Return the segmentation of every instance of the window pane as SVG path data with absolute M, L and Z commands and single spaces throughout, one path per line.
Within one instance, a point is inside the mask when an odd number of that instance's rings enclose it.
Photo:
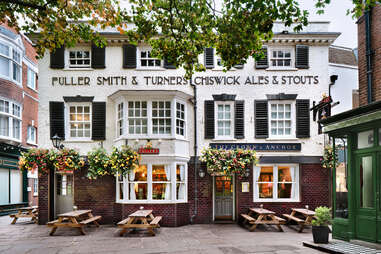
M 171 187 L 170 189 L 171 184 L 169 183 L 153 183 L 152 186 L 152 199 L 155 200 L 170 200 L 171 198 Z
M 370 131 L 366 131 L 358 133 L 358 149 L 365 148 L 373 146 L 374 137 L 374 133 L 373 130 L 368 130 Z
M 364 208 L 370 208 L 374 207 L 374 190 L 373 186 L 372 161 L 372 156 L 365 156 L 367 157 L 362 157 L 360 163 L 360 168 L 358 172 L 360 172 L 360 176 L 361 192 L 360 196 L 361 198 L 361 207 Z
M 335 212 L 334 215 L 335 217 L 348 218 L 348 201 L 347 176 L 348 178 L 347 171 L 347 138 L 335 138 L 335 151 L 337 155 L 338 160 L 338 164 L 336 167 L 336 196 L 335 194 L 336 202 Z
M 259 193 L 259 198 L 273 198 L 273 184 L 271 183 L 258 183 Z
M 147 183 L 134 183 L 130 184 L 130 200 L 146 200 L 147 198 L 148 189 L 147 188 Z
M 9 203 L 9 169 L 4 169 L 0 168 L 0 205 L 10 204 Z
M 147 165 L 140 165 L 140 166 L 134 169 L 132 175 L 129 180 L 132 181 L 147 181 Z
M 292 183 L 278 183 L 278 198 L 285 198 L 290 199 L 291 197 Z
M 0 55 L 0 75 L 2 75 L 7 77 L 11 76 L 9 74 L 9 62 L 10 60 L 4 57 L 1 57 Z
M 0 135 L 3 136 L 9 136 L 9 117 L 4 116 L 0 115 Z
M 261 166 L 260 174 L 258 180 L 258 182 L 273 182 L 273 167 L 271 166 L 263 166 L 262 168 Z

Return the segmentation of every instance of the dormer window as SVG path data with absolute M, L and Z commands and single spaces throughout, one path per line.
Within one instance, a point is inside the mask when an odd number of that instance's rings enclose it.
M 91 66 L 91 59 L 90 50 L 70 50 L 69 53 L 69 67 L 72 68 L 90 68 Z

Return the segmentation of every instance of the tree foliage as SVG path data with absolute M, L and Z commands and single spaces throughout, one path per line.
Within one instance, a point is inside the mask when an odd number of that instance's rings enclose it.
M 307 24 L 308 12 L 300 9 L 297 0 L 129 0 L 127 8 L 121 8 L 117 0 L 0 0 L 0 19 L 17 28 L 27 33 L 40 33 L 36 44 L 37 52 L 41 56 L 48 50 L 53 50 L 64 45 L 68 47 L 74 46 L 79 42 L 92 42 L 99 46 L 107 45 L 105 40 L 98 31 L 108 27 L 114 28 L 121 33 L 126 35 L 132 43 L 149 43 L 153 49 L 152 54 L 177 66 L 185 69 L 188 77 L 195 71 L 205 70 L 203 63 L 198 61 L 198 57 L 206 47 L 214 47 L 222 60 L 222 64 L 228 69 L 237 64 L 245 63 L 248 57 L 252 56 L 257 59 L 262 55 L 261 49 L 263 41 L 271 39 L 274 20 L 283 21 L 287 25 L 296 24 L 293 30 L 298 31 Z M 381 0 L 352 0 L 354 8 L 350 11 L 354 17 L 359 17 L 361 13 Z M 317 11 L 321 14 L 330 0 L 315 0 Z

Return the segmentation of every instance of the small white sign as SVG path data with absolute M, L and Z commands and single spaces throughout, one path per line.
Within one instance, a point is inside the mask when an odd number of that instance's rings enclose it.
M 242 192 L 249 192 L 249 182 L 242 182 Z

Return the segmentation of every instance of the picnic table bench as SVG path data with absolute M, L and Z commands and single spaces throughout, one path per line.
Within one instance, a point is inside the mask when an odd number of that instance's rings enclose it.
M 139 228 L 148 230 L 148 231 L 153 237 L 155 234 L 154 229 L 160 227 L 159 222 L 161 221 L 162 217 L 163 216 L 153 216 L 152 211 L 153 210 L 138 210 L 133 213 L 129 215 L 129 217 L 121 221 L 117 224 L 117 226 L 123 229 L 120 231 L 120 236 L 122 236 L 126 233 L 128 229 L 130 229 L 134 230 Z
M 15 224 L 19 217 L 20 218 L 31 218 L 31 221 L 33 221 L 36 223 L 37 223 L 38 211 L 38 206 L 32 206 L 30 207 L 26 207 L 18 208 L 18 212 L 15 214 L 10 214 L 9 216 L 14 219 L 13 220 L 11 223 L 11 224 Z
M 250 227 L 249 225 L 249 231 L 254 231 L 259 224 L 272 225 L 278 226 L 277 227 L 280 232 L 284 232 L 281 226 L 281 224 L 285 224 L 286 220 L 275 215 L 275 212 L 266 209 L 260 208 L 249 208 L 249 213 L 247 214 L 241 214 L 241 215 L 244 219 L 244 225 L 247 223 L 251 225 Z
M 83 228 L 86 224 L 92 223 L 99 227 L 99 223 L 98 222 L 101 218 L 101 216 L 95 216 L 92 214 L 92 210 L 75 210 L 77 211 L 73 211 L 61 214 L 58 215 L 58 219 L 47 223 L 47 226 L 52 228 L 50 235 L 54 234 L 58 227 L 65 227 L 78 228 L 78 229 L 82 235 L 85 235 L 85 232 Z M 82 216 L 86 216 L 88 217 L 81 220 L 80 219 L 81 215 Z
M 303 230 L 305 226 L 307 226 L 311 225 L 311 222 L 315 215 L 315 212 L 307 209 L 301 208 L 292 208 L 292 210 L 291 214 L 283 214 L 283 216 L 287 218 L 287 222 L 294 221 L 299 225 L 299 229 L 298 231 L 300 234 Z

